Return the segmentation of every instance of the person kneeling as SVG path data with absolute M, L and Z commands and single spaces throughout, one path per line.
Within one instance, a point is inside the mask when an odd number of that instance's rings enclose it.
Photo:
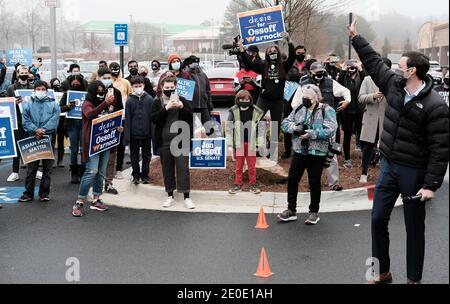
M 309 215 L 304 224 L 315 225 L 320 221 L 319 214 L 321 194 L 321 179 L 327 154 L 328 154 L 331 140 L 336 132 L 337 126 L 336 111 L 331 107 L 321 103 L 322 97 L 320 90 L 316 85 L 307 85 L 302 88 L 303 92 L 303 104 L 299 107 L 287 118 L 282 123 L 281 127 L 284 133 L 293 134 L 293 144 L 294 154 L 288 178 L 288 209 L 277 216 L 282 222 L 297 221 L 297 200 L 299 183 L 303 176 L 305 170 L 307 170 L 311 197 L 311 203 L 309 207 Z

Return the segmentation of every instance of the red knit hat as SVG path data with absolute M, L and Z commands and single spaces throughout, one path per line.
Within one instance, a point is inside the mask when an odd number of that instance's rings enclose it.
M 171 64 L 175 59 L 179 59 L 181 63 L 181 61 L 182 61 L 180 56 L 177 54 L 171 54 L 168 58 L 168 64 Z

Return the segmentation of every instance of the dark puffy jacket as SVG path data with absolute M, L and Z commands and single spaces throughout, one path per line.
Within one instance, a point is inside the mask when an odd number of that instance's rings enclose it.
M 193 109 L 208 109 L 212 110 L 211 103 L 211 91 L 210 82 L 206 74 L 199 68 L 189 71 L 190 79 L 191 80 L 195 81 L 196 85 L 193 97 L 192 106 Z
M 152 137 L 152 128 L 151 109 L 153 102 L 152 96 L 145 92 L 143 96 L 140 97 L 133 94 L 130 95 L 126 103 L 125 121 L 124 146 L 130 145 L 131 139 L 144 139 Z
M 362 72 L 359 71 L 354 79 L 344 71 L 340 71 L 338 79 L 338 82 L 345 87 L 350 90 L 351 94 L 352 100 L 349 106 L 345 109 L 345 113 L 352 114 L 362 114 L 366 111 L 365 105 L 358 102 L 359 98 L 359 95 L 363 81 L 366 76 L 364 71 Z
M 384 131 L 381 139 L 380 148 L 382 155 L 392 162 L 407 166 L 427 170 L 423 188 L 434 191 L 441 187 L 446 173 L 449 159 L 449 129 L 448 108 L 438 93 L 433 90 L 433 81 L 430 76 L 426 80 L 426 87 L 420 94 L 405 105 L 405 81 L 386 66 L 381 58 L 364 38 L 356 35 L 353 39 L 353 46 L 358 53 L 366 70 L 386 97 L 387 103 Z

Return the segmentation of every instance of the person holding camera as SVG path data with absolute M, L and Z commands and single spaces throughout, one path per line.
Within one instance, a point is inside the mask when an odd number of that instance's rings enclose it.
M 288 74 L 296 60 L 296 55 L 295 46 L 290 42 L 289 33 L 283 33 L 284 39 L 288 42 L 289 50 L 289 55 L 287 60 L 283 62 L 281 49 L 276 44 L 266 49 L 265 61 L 253 61 L 251 57 L 245 53 L 244 45 L 243 44 L 244 40 L 241 38 L 237 44 L 241 52 L 243 65 L 254 71 L 262 76 L 262 89 L 261 94 L 257 102 L 257 106 L 264 111 L 265 115 L 270 109 L 271 122 L 272 120 L 271 134 L 276 134 L 275 130 L 280 131 L 278 128 L 281 122 L 283 115 L 283 101 L 286 82 L 288 78 Z
M 326 160 L 329 155 L 330 151 L 340 150 L 331 143 L 337 129 L 336 111 L 331 106 L 321 103 L 322 99 L 322 94 L 318 86 L 312 85 L 307 85 L 301 88 L 303 104 L 290 114 L 290 116 L 283 121 L 281 127 L 283 132 L 293 134 L 293 147 L 294 153 L 288 179 L 288 209 L 277 216 L 283 222 L 297 221 L 297 200 L 299 185 L 305 171 L 307 171 L 311 196 L 311 203 L 309 207 L 310 214 L 304 223 L 308 225 L 316 225 L 320 221 L 319 214 L 321 195 L 321 179 L 323 170 L 326 165 Z
M 383 132 L 380 143 L 380 151 L 382 155 L 380 176 L 375 191 L 372 216 L 372 255 L 379 263 L 378 275 L 368 283 L 375 284 L 391 283 L 393 279 L 390 269 L 389 240 L 389 223 L 391 214 L 400 195 L 413 198 L 404 200 L 404 210 L 407 238 L 407 274 L 408 284 L 420 284 L 422 279 L 425 253 L 425 231 L 426 203 L 433 200 L 436 192 L 442 185 L 447 171 L 449 158 L 449 110 L 441 96 L 433 90 L 433 80 L 428 74 L 430 62 L 428 57 L 418 52 L 406 52 L 400 60 L 398 69 L 394 72 L 384 63 L 381 57 L 363 37 L 357 34 L 356 19 L 348 28 L 353 46 L 362 61 L 365 68 L 387 100 Z

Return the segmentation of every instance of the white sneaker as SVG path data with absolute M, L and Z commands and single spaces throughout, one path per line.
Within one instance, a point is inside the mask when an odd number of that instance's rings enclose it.
M 41 180 L 43 175 L 44 174 L 40 171 L 37 171 L 36 178 L 36 179 Z
M 186 208 L 187 208 L 191 210 L 196 208 L 195 204 L 193 203 L 192 199 L 188 198 L 186 200 L 185 198 L 185 202 Z
M 368 182 L 368 176 L 366 175 L 362 175 L 359 182 L 362 184 L 367 184 Z
M 169 196 L 166 200 L 165 202 L 164 200 L 163 206 L 164 208 L 168 208 L 172 207 L 175 202 L 174 198 L 170 197 Z
M 121 171 L 117 171 L 115 177 L 115 179 L 119 180 L 123 180 L 124 179 L 123 175 Z
M 15 182 L 20 180 L 19 174 L 17 173 L 13 173 L 15 172 L 11 173 L 12 174 L 8 177 L 7 182 Z

